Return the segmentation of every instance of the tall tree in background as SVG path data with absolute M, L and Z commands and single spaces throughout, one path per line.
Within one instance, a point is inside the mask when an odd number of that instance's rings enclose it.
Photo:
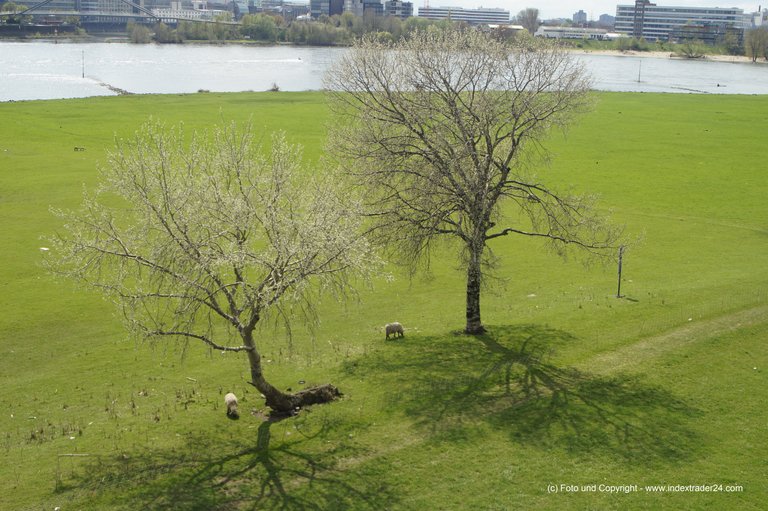
M 274 136 L 268 155 L 255 146 L 250 130 L 239 131 L 233 126 L 216 129 L 212 136 L 194 136 L 188 146 L 181 128 L 170 130 L 151 122 L 131 140 L 119 141 L 103 172 L 101 186 L 93 196 L 86 194 L 82 208 L 75 212 L 57 212 L 65 221 L 64 232 L 52 240 L 53 270 L 101 290 L 119 305 L 128 328 L 138 336 L 148 338 L 180 338 L 186 341 L 201 341 L 214 350 L 245 353 L 250 366 L 251 383 L 265 396 L 267 406 L 284 413 L 305 405 L 334 399 L 339 392 L 330 384 L 289 394 L 272 386 L 264 376 L 260 352 L 263 336 L 255 335 L 258 327 L 271 317 L 291 320 L 297 310 L 312 311 L 320 291 L 345 292 L 350 274 L 365 274 L 375 263 L 364 240 L 359 236 L 357 209 L 338 192 L 331 178 L 317 177 L 302 171 L 297 149 L 287 144 L 282 136 Z
M 558 194 L 529 172 L 538 157 L 547 156 L 541 145 L 553 128 L 565 128 L 576 113 L 590 106 L 590 82 L 581 64 L 553 45 L 529 39 L 507 44 L 479 31 L 450 29 L 442 32 L 424 31 L 390 46 L 368 37 L 347 52 L 327 74 L 326 82 L 335 119 L 329 135 L 329 149 L 360 185 L 376 238 L 412 268 L 427 260 L 434 240 L 445 236 L 460 242 L 466 276 L 466 333 L 483 333 L 480 304 L 481 285 L 491 259 L 489 241 L 512 234 L 547 239 L 560 252 L 570 245 L 598 254 L 615 244 L 620 231 L 607 225 L 593 209 L 591 198 Z
M 531 34 L 533 34 L 537 31 L 540 24 L 539 14 L 539 10 L 535 8 L 527 8 L 520 11 L 515 17 L 513 21 L 522 26 Z
M 755 63 L 759 57 L 768 60 L 768 27 L 762 26 L 747 31 L 745 34 L 745 47 L 746 55 Z
M 279 29 L 275 17 L 265 14 L 258 14 L 254 15 L 246 14 L 241 21 L 241 25 L 239 29 L 241 34 L 249 37 L 254 40 L 273 42 L 277 40 L 279 33 Z

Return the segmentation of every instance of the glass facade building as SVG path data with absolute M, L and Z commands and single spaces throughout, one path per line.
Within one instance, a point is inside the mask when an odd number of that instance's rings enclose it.
M 397 17 L 404 19 L 413 16 L 413 2 L 404 2 L 400 0 L 391 0 L 385 2 L 385 6 L 384 10 L 386 16 L 390 16 Z
M 700 27 L 699 31 L 717 33 L 735 30 L 744 31 L 744 13 L 742 9 L 736 8 L 691 7 L 669 6 L 658 6 L 645 0 L 637 0 L 634 5 L 617 5 L 615 24 L 615 31 L 634 37 L 652 41 L 660 40 L 665 41 L 673 39 L 675 34 L 685 32 L 682 27 Z

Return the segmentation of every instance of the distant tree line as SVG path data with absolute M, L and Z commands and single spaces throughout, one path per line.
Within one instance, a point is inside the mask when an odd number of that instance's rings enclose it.
M 0 5 L 0 12 L 19 12 L 23 11 L 27 9 L 26 5 L 17 4 L 13 2 L 5 2 Z
M 365 34 L 374 33 L 381 42 L 394 41 L 420 30 L 442 30 L 453 23 L 446 21 L 437 22 L 417 17 L 402 19 L 395 17 L 371 16 L 358 17 L 348 12 L 340 15 L 328 16 L 324 15 L 315 20 L 287 21 L 282 16 L 262 13 L 258 14 L 247 14 L 242 17 L 239 24 L 221 23 L 180 22 L 175 29 L 163 23 L 158 23 L 151 29 L 144 25 L 130 23 L 126 31 L 131 42 L 139 44 L 154 42 L 161 43 L 178 43 L 186 41 L 231 41 L 246 40 L 267 43 L 276 43 L 280 42 L 321 46 L 350 45 Z M 213 21 L 228 22 L 232 20 L 231 15 L 223 14 Z
M 754 47 L 759 59 L 761 58 L 760 47 L 759 30 L 753 30 L 745 33 L 744 44 L 740 44 L 739 40 L 730 37 L 724 38 L 717 44 L 710 44 L 698 39 L 689 39 L 678 42 L 663 41 L 659 40 L 650 42 L 643 38 L 629 37 L 622 37 L 612 40 L 568 39 L 558 41 L 561 46 L 590 50 L 614 50 L 624 52 L 664 52 L 687 58 L 699 58 L 708 55 L 745 55 L 752 57 L 751 47 Z M 755 42 L 750 44 L 750 36 Z M 768 33 L 768 29 L 762 29 Z

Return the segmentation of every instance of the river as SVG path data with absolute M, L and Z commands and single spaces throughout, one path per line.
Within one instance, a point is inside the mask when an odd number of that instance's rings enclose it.
M 37 41 L 33 42 L 0 42 L 0 101 L 68 98 L 118 94 L 119 90 L 134 93 L 188 93 L 204 90 L 222 92 L 267 90 L 274 85 L 285 91 L 317 90 L 322 87 L 322 76 L 329 65 L 345 50 L 341 48 L 279 46 L 213 45 L 136 45 L 121 43 L 58 43 Z M 759 64 L 588 54 L 578 55 L 593 77 L 595 89 L 609 91 L 684 92 L 742 94 L 768 94 L 768 65 Z

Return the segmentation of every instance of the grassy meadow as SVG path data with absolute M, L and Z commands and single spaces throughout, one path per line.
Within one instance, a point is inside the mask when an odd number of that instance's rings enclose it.
M 116 136 L 130 136 L 149 116 L 197 129 L 222 121 L 251 119 L 256 129 L 285 130 L 290 141 L 303 144 L 308 161 L 320 157 L 328 115 L 322 94 L 283 92 L 116 97 L 0 104 L 0 510 L 92 510 L 367 509 L 406 510 L 763 509 L 768 498 L 768 446 L 765 441 L 768 390 L 768 184 L 764 126 L 768 125 L 768 97 L 598 93 L 594 111 L 578 119 L 566 136 L 553 135 L 551 164 L 538 172 L 543 182 L 601 195 L 601 205 L 638 240 L 625 254 L 622 299 L 616 299 L 616 268 L 563 261 L 534 240 L 508 237 L 492 244 L 501 261 L 497 278 L 483 294 L 483 319 L 490 333 L 478 338 L 463 336 L 464 281 L 451 245 L 441 246 L 428 277 L 383 279 L 348 303 L 324 302 L 314 335 L 299 328 L 291 339 L 266 329 L 260 334 L 268 379 L 284 389 L 331 381 L 343 391 L 344 399 L 278 422 L 265 421 L 263 401 L 247 382 L 247 363 L 241 355 L 212 352 L 201 345 L 147 344 L 128 341 L 112 306 L 96 294 L 50 276 L 41 268 L 43 238 L 59 227 L 48 207 L 77 207 L 84 186 L 94 187 L 98 167 Z M 222 396 L 231 390 L 241 398 L 241 420 L 226 420 Z M 405 339 L 384 342 L 383 324 L 399 320 L 407 329 Z M 520 375 L 537 376 L 539 385 L 519 386 Z M 650 485 L 682 485 L 657 492 L 644 488 Z M 687 485 L 711 485 L 708 491 L 692 491 Z

